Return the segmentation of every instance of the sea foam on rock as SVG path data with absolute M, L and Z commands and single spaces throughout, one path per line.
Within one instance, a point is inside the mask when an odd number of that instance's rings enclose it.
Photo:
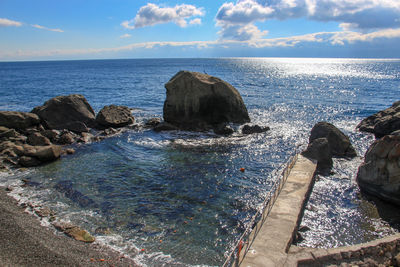
M 237 123 L 245 123 L 250 121 L 247 109 L 238 91 L 230 84 L 218 78 L 202 73 L 186 71 L 180 71 L 167 82 L 165 86 L 166 90 L 166 98 L 163 110 L 164 121 L 173 125 L 181 129 L 188 130 L 200 131 L 214 128 L 216 125 L 230 122 Z

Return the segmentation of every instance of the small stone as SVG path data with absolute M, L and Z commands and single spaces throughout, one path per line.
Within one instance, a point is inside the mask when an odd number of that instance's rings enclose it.
M 145 124 L 146 127 L 154 127 L 160 123 L 161 123 L 161 119 L 159 118 L 152 118 L 148 120 L 147 120 Z
M 67 154 L 74 154 L 75 152 L 75 150 L 71 148 L 69 148 L 65 150 Z

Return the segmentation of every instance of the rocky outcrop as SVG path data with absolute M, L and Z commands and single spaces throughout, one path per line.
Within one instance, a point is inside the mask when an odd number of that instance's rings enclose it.
M 35 114 L 26 112 L 6 111 L 0 111 L 0 126 L 3 126 L 8 128 L 19 129 L 25 129 L 39 124 L 41 122 L 40 121 L 39 117 Z
M 60 129 L 58 130 L 66 129 L 71 131 L 80 132 L 87 131 L 87 126 L 93 126 L 95 118 L 95 114 L 92 108 L 83 95 L 69 95 L 67 96 L 57 96 L 45 102 L 43 106 L 40 106 L 33 109 L 32 112 L 38 115 L 45 126 L 49 129 Z
M 224 123 L 220 124 L 219 124 L 215 126 L 214 126 L 213 130 L 215 134 L 222 135 L 230 135 L 234 133 L 234 130 L 228 125 Z
M 309 138 L 309 143 L 312 143 L 316 139 L 321 138 L 325 138 L 328 140 L 331 150 L 332 156 L 337 157 L 347 157 L 352 158 L 357 156 L 357 154 L 349 139 L 350 138 L 333 125 L 327 122 L 319 122 L 311 129 L 311 134 Z
M 238 91 L 230 84 L 218 78 L 201 73 L 185 71 L 180 71 L 165 85 L 166 89 L 166 98 L 163 110 L 164 121 L 186 130 L 200 130 L 211 129 L 215 125 L 231 122 L 236 123 L 245 123 L 250 121 L 246 107 Z
M 373 133 L 378 139 L 386 135 L 392 134 L 394 132 L 400 129 L 400 101 L 396 101 L 391 107 L 370 116 L 361 121 L 357 128 L 361 131 Z
M 116 128 L 126 126 L 131 124 L 134 122 L 134 118 L 132 114 L 130 109 L 128 107 L 124 106 L 109 105 L 104 107 L 100 111 L 97 115 L 96 118 L 96 122 L 100 128 L 106 128 L 111 127 Z
M 258 125 L 249 125 L 247 124 L 243 126 L 242 130 L 242 134 L 247 134 L 262 133 L 270 130 L 270 127 L 266 126 L 267 127 L 262 127 Z
M 352 158 L 358 155 L 350 142 L 348 137 L 332 124 L 325 122 L 319 122 L 312 128 L 308 146 L 306 150 L 302 152 L 302 155 L 312 159 L 317 160 L 318 164 L 317 167 L 318 171 L 325 173 L 331 169 L 333 164 L 332 157 L 341 157 Z
M 357 177 L 357 181 L 361 189 L 384 200 L 392 202 L 400 206 L 400 136 L 387 135 L 373 143 L 366 152 L 364 161 L 358 170 Z

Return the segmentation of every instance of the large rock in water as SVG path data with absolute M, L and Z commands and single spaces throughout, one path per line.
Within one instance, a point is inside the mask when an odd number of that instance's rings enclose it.
M 238 123 L 245 123 L 250 121 L 246 107 L 238 91 L 230 84 L 218 78 L 205 74 L 195 72 L 183 71 L 179 71 L 165 86 L 167 91 L 163 111 L 164 121 L 174 125 L 182 129 L 193 130 L 202 130 L 211 128 L 216 125 L 229 122 Z
M 96 122 L 100 127 L 104 127 L 106 128 L 111 127 L 116 128 L 126 126 L 131 124 L 134 122 L 134 118 L 132 114 L 130 109 L 128 107 L 124 106 L 109 105 L 102 108 L 96 117 Z
M 333 125 L 327 122 L 319 122 L 311 129 L 311 134 L 309 138 L 309 143 L 312 143 L 315 139 L 322 138 L 327 138 L 331 149 L 332 156 L 337 157 L 347 157 L 352 158 L 357 156 L 357 154 L 349 139 L 350 138 Z
M 58 129 L 60 130 L 65 129 L 76 132 L 83 132 L 88 130 L 86 126 L 91 127 L 94 123 L 95 117 L 95 113 L 85 97 L 81 95 L 70 95 L 66 96 L 57 96 L 45 102 L 43 106 L 39 106 L 33 109 L 32 112 L 38 115 L 48 129 Z
M 377 140 L 370 146 L 365 155 L 364 163 L 358 168 L 357 181 L 361 189 L 380 198 L 391 202 L 400 205 L 400 136 L 387 135 L 381 139 Z
M 373 133 L 378 138 L 379 138 L 385 135 L 388 135 L 400 129 L 400 101 L 396 101 L 391 107 L 370 116 L 361 121 L 357 128 L 361 131 Z
M 28 128 L 32 126 L 39 125 L 40 121 L 39 117 L 35 114 L 26 112 L 6 111 L 0 111 L 0 126 L 3 126 L 9 128 L 20 129 L 24 129 Z

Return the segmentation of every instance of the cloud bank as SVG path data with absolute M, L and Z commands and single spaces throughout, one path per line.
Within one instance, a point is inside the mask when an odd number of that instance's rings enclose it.
M 192 5 L 183 4 L 181 5 L 177 5 L 174 7 L 161 7 L 155 4 L 149 3 L 148 4 L 140 8 L 136 15 L 133 19 L 121 22 L 121 25 L 125 28 L 130 29 L 134 29 L 139 28 L 172 22 L 176 24 L 180 27 L 185 27 L 189 24 L 201 24 L 201 18 L 195 18 L 188 22 L 190 18 L 198 16 L 204 16 L 204 12 L 202 8 L 198 8 Z
M 331 21 L 339 22 L 342 29 L 347 30 L 354 30 L 364 32 L 375 30 L 394 28 L 400 27 L 400 0 L 239 0 L 235 3 L 224 3 L 219 9 L 216 16 L 216 25 L 221 27 L 220 36 L 221 39 L 246 40 L 254 40 L 259 38 L 266 33 L 259 30 L 254 23 L 273 19 L 284 20 L 304 17 L 310 20 L 326 22 Z
M 0 27 L 8 27 L 12 26 L 17 27 L 22 26 L 22 23 L 17 21 L 10 20 L 6 18 L 0 18 Z

